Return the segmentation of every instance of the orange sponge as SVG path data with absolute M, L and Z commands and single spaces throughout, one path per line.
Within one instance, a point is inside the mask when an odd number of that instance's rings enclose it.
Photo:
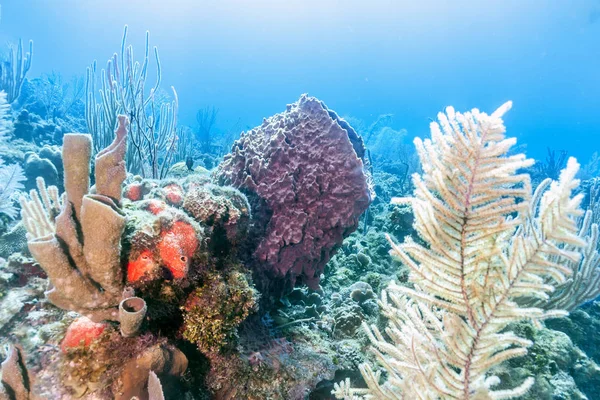
M 99 337 L 104 331 L 107 325 L 103 323 L 96 323 L 84 316 L 82 316 L 73 321 L 67 330 L 64 338 L 61 344 L 61 350 L 66 353 L 68 349 L 75 348 L 81 345 L 87 346 Z

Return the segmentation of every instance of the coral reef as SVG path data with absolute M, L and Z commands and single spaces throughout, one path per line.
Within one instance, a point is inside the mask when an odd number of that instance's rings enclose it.
M 500 377 L 501 381 L 500 389 L 506 389 L 515 386 L 531 375 L 535 378 L 535 382 L 529 392 L 523 396 L 524 400 L 559 398 L 578 399 L 594 398 L 600 387 L 600 367 L 585 355 L 571 340 L 566 334 L 545 328 L 538 329 L 530 323 L 523 322 L 511 327 L 518 335 L 527 339 L 533 343 L 524 357 L 513 359 L 493 369 L 492 373 Z
M 61 123 L 66 126 L 59 125 L 52 121 L 42 119 L 40 116 L 23 108 L 17 116 L 14 125 L 14 130 L 13 134 L 15 138 L 21 139 L 39 144 L 48 143 L 62 143 L 63 136 L 71 126 L 63 121 L 56 121 Z
M 32 152 L 25 153 L 24 160 L 24 170 L 27 180 L 24 187 L 29 190 L 36 187 L 36 180 L 41 177 L 49 185 L 57 186 L 60 189 L 62 189 L 63 183 L 63 164 L 61 150 L 56 146 L 52 146 L 44 145 L 38 153 Z
M 291 289 L 297 283 L 303 283 L 313 288 L 317 287 L 325 265 L 346 236 L 357 228 L 359 217 L 369 204 L 371 199 L 363 162 L 364 148 L 360 139 L 345 121 L 341 120 L 318 100 L 304 95 L 299 101 L 288 106 L 285 112 L 264 120 L 262 125 L 246 133 L 234 144 L 231 152 L 218 167 L 216 174 L 219 183 L 236 187 L 248 196 L 254 215 L 257 235 L 260 239 L 254 252 L 254 264 L 259 276 L 257 283 L 263 291 L 279 292 Z
M 33 143 L 25 141 L 21 139 L 13 139 L 9 138 L 9 140 L 4 145 L 0 145 L 0 157 L 4 159 L 5 162 L 10 163 L 17 163 L 22 166 L 24 162 L 25 156 L 28 152 L 39 152 L 39 147 Z
M 150 369 L 156 370 L 162 384 L 164 375 L 180 376 L 187 367 L 187 361 L 171 368 L 172 359 L 186 358 L 167 341 L 189 341 L 209 359 L 214 368 L 218 359 L 228 360 L 237 372 L 229 369 L 227 374 L 251 370 L 251 365 L 236 345 L 240 325 L 257 309 L 258 295 L 238 258 L 238 250 L 247 247 L 252 216 L 246 196 L 232 187 L 214 185 L 207 174 L 190 174 L 185 178 L 158 181 L 125 176 L 126 119 L 122 118 L 113 143 L 96 155 L 94 165 L 95 185 L 90 188 L 89 167 L 92 146 L 88 135 L 65 135 L 63 148 L 65 193 L 61 198 L 58 188 L 46 185 L 42 177 L 36 180 L 37 189 L 21 199 L 23 222 L 28 232 L 28 248 L 46 272 L 51 283 L 47 298 L 60 308 L 84 314 L 66 328 L 59 352 L 49 352 L 47 365 L 40 374 L 39 391 L 51 397 L 69 393 L 79 396 L 95 394 L 103 398 L 129 398 L 133 394 L 144 399 Z M 322 371 L 307 380 L 303 373 L 294 375 L 292 364 L 286 367 L 295 384 L 277 380 L 280 391 L 299 390 L 308 393 L 321 375 L 332 378 L 331 355 L 321 359 Z M 266 393 L 273 390 L 274 383 L 257 379 L 254 384 Z M 209 372 L 209 381 L 221 380 L 218 368 Z M 138 295 L 140 306 L 129 304 Z M 123 355 L 118 361 L 110 358 L 114 353 Z M 119 329 L 110 321 L 120 321 Z M 165 332 L 167 337 L 158 336 L 156 332 Z M 278 367 L 270 373 L 277 375 Z M 307 350 L 298 348 L 298 354 Z
M 96 324 L 89 320 L 82 322 L 78 319 L 70 326 L 69 332 L 75 324 L 80 343 L 66 346 L 59 357 L 54 357 L 48 367 L 38 375 L 41 384 L 34 386 L 34 392 L 44 398 L 63 398 L 69 396 L 80 398 L 86 395 L 95 394 L 96 398 L 104 398 L 128 400 L 136 396 L 140 399 L 148 399 L 147 389 L 148 375 L 151 370 L 163 378 L 180 378 L 188 367 L 188 361 L 184 354 L 164 340 L 149 334 L 140 337 L 130 338 L 123 337 L 110 324 Z M 51 384 L 58 379 L 60 384 Z M 67 335 L 63 342 L 71 338 Z
M 335 368 L 328 354 L 323 354 L 309 343 L 296 346 L 278 343 L 271 346 L 263 351 L 251 354 L 248 362 L 236 356 L 217 356 L 212 361 L 212 369 L 207 379 L 208 386 L 215 395 L 214 399 L 246 399 L 251 400 L 274 399 L 306 399 L 318 383 L 324 380 L 332 379 Z
M 15 139 L 0 152 L 7 163 L 45 163 L 42 180 L 33 167 L 28 174 L 30 197 L 23 200 L 23 224 L 5 220 L 0 229 L 0 268 L 0 329 L 3 343 L 19 341 L 30 358 L 33 394 L 41 398 L 138 399 L 332 399 L 332 389 L 347 396 L 364 396 L 367 390 L 352 390 L 345 377 L 356 387 L 374 386 L 375 377 L 382 390 L 406 399 L 391 383 L 385 365 L 395 365 L 395 343 L 395 316 L 404 311 L 401 329 L 415 327 L 408 316 L 433 316 L 425 322 L 449 328 L 441 334 L 429 325 L 423 329 L 447 354 L 446 332 L 462 332 L 451 313 L 424 304 L 429 299 L 407 261 L 397 258 L 404 245 L 432 247 L 422 226 L 434 226 L 433 235 L 445 218 L 424 224 L 421 203 L 389 204 L 394 197 L 405 196 L 413 185 L 405 175 L 417 169 L 404 153 L 396 161 L 375 155 L 373 166 L 355 130 L 317 100 L 307 96 L 241 137 L 218 169 L 193 168 L 194 158 L 174 164 L 161 180 L 125 174 L 124 140 L 102 152 L 100 143 L 90 179 L 91 142 L 78 134 L 64 136 L 65 164 L 55 146 L 40 147 Z M 574 311 L 569 318 L 549 319 L 546 326 L 569 333 L 572 342 L 562 333 L 521 322 L 507 325 L 497 338 L 517 343 L 509 352 L 522 354 L 518 345 L 531 345 L 523 357 L 493 364 L 482 379 L 472 378 L 479 391 L 501 396 L 533 377 L 535 381 L 523 399 L 594 397 L 599 382 L 595 333 L 600 317 L 594 302 Z M 551 260 L 576 273 L 549 297 L 575 299 L 567 308 L 575 308 L 595 295 L 585 283 L 595 276 L 596 254 L 594 218 L 572 218 L 579 240 L 589 243 L 566 260 L 559 254 Z M 498 229 L 516 228 L 520 219 L 539 225 L 536 205 L 528 212 L 516 208 Z M 26 224 L 30 242 L 57 240 L 51 251 L 33 253 L 49 276 L 27 254 Z M 474 278 L 466 289 L 473 298 L 494 297 Z M 529 198 L 524 186 L 515 185 L 513 195 L 524 210 Z M 30 114 L 40 125 L 35 141 L 56 141 L 41 126 L 47 123 Z M 89 206 L 101 207 L 111 218 L 92 221 Z M 385 231 L 404 242 L 391 254 Z M 386 152 L 384 139 L 390 129 L 379 129 L 379 152 Z M 49 277 L 49 299 L 64 310 L 40 300 Z M 496 243 L 499 249 L 511 235 L 499 231 Z M 518 306 L 532 306 L 535 300 L 521 295 Z M 447 193 L 429 188 L 441 204 Z M 448 363 L 450 372 L 460 375 L 461 365 Z M 93 275 L 99 264 L 107 267 L 107 274 Z M 72 275 L 60 276 L 58 270 L 67 264 Z M 418 265 L 430 259 L 410 253 Z M 377 359 L 385 364 L 370 371 L 364 364 L 376 365 Z M 378 293 L 387 286 L 386 297 L 378 303 Z M 401 296 L 422 295 L 411 303 Z M 435 396 L 428 388 L 422 390 L 423 397 Z M 56 121 L 59 139 L 65 129 Z M 367 352 L 370 343 L 380 347 L 374 352 Z M 419 190 L 430 183 L 414 181 Z M 543 284 L 557 286 L 551 276 Z M 117 227 L 110 238 L 100 236 Z M 423 350 L 422 365 L 430 361 Z M 447 301 L 447 297 L 435 296 L 437 302 Z M 497 377 L 499 384 L 485 386 Z M 423 177 L 433 173 L 426 166 Z M 112 75 L 121 67 L 110 66 Z M 24 249 L 24 255 L 8 255 Z M 105 255 L 91 254 L 100 248 Z M 535 305 L 545 309 L 547 301 Z
M 564 318 L 548 320 L 545 324 L 548 328 L 566 333 L 576 346 L 582 349 L 588 356 L 598 364 L 600 364 L 600 337 L 596 334 L 600 329 L 600 302 L 594 301 L 570 312 L 568 317 Z
M 129 218 L 127 223 L 125 240 L 128 255 L 127 274 L 127 282 L 136 287 L 140 287 L 149 282 L 162 278 L 169 280 L 193 279 L 205 269 L 201 259 L 194 263 L 194 257 L 203 251 L 197 251 L 206 247 L 206 240 L 203 229 L 184 212 L 157 199 L 152 199 L 135 202 L 126 206 Z M 190 271 L 192 263 L 196 268 Z

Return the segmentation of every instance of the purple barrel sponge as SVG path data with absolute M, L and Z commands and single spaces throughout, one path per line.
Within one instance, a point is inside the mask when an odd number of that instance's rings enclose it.
M 253 254 L 253 262 L 261 285 L 271 291 L 288 290 L 299 282 L 316 289 L 324 267 L 344 238 L 357 228 L 360 215 L 365 211 L 371 200 L 369 185 L 363 161 L 364 151 L 362 140 L 350 126 L 316 98 L 303 95 L 298 102 L 287 106 L 286 111 L 264 120 L 262 125 L 242 134 L 215 173 L 219 183 L 234 186 L 246 194 L 252 206 L 254 222 L 258 242 Z

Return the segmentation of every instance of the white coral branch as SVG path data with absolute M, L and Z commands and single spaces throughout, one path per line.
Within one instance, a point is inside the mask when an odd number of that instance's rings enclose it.
M 529 175 L 518 172 L 534 162 L 523 155 L 507 155 L 516 140 L 504 138 L 505 129 L 501 116 L 512 107 L 510 101 L 489 116 L 476 110 L 462 114 L 449 107 L 431 126 L 431 139 L 414 140 L 423 168 L 423 174 L 413 176 L 415 191 L 411 199 L 394 199 L 396 203 L 411 203 L 415 218 L 415 228 L 425 245 L 409 239 L 400 245 L 390 240 L 393 255 L 409 268 L 413 289 L 392 283 L 381 297 L 380 308 L 389 321 L 385 337 L 374 327 L 365 327 L 377 358 L 388 374 L 385 380 L 368 366 L 362 366 L 361 371 L 369 388 L 368 395 L 351 388 L 346 383 L 338 385 L 336 396 L 395 399 L 503 399 L 521 397 L 532 385 L 534 380 L 528 379 L 516 388 L 494 391 L 492 387 L 500 380 L 488 375 L 491 368 L 505 361 L 525 354 L 531 342 L 505 330 L 509 324 L 524 320 L 536 321 L 566 315 L 565 311 L 526 306 L 524 299 L 536 298 L 536 306 L 551 298 L 557 285 L 559 294 L 569 290 L 565 285 L 574 270 L 573 283 L 589 271 L 587 265 L 597 261 L 596 244 L 599 229 L 593 226 L 591 236 L 579 229 L 581 196 L 572 194 L 580 182 L 575 178 L 579 165 L 571 158 L 557 182 L 545 182 L 532 194 Z M 573 262 L 582 266 L 581 270 L 573 269 Z M 556 301 L 553 305 L 564 306 L 569 304 Z

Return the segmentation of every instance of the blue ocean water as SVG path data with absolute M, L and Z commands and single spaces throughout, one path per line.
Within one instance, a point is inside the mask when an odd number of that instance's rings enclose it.
M 196 109 L 212 104 L 219 109 L 219 127 L 224 130 L 238 123 L 243 129 L 251 127 L 306 92 L 320 98 L 340 114 L 372 122 L 379 114 L 394 113 L 396 129 L 406 128 L 410 137 L 427 135 L 429 119 L 450 104 L 460 111 L 476 107 L 489 112 L 510 99 L 515 105 L 506 118 L 509 133 L 528 145 L 528 155 L 543 160 L 547 148 L 567 151 L 584 162 L 598 149 L 600 96 L 600 0 L 567 2 L 550 0 L 486 2 L 468 1 L 333 1 L 226 0 L 222 1 L 92 0 L 8 0 L 1 3 L 0 41 L 13 41 L 20 37 L 35 40 L 35 59 L 29 78 L 54 70 L 66 77 L 81 75 L 94 59 L 103 67 L 110 56 L 119 49 L 123 25 L 129 24 L 129 40 L 139 58 L 142 54 L 145 31 L 149 29 L 151 45 L 158 46 L 163 69 L 163 88 L 176 87 L 180 98 L 180 123 L 193 125 Z

